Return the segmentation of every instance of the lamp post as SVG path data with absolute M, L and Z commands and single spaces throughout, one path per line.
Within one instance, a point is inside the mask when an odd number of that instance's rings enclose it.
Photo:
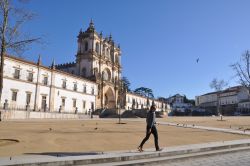
M 122 106 L 122 102 L 123 88 L 124 90 L 123 86 L 123 82 L 121 81 L 119 81 L 118 84 L 119 85 L 118 90 L 118 101 L 117 105 L 119 116 L 119 124 L 121 124 L 121 108 L 123 105 Z
M 104 107 L 103 104 L 104 106 L 103 101 L 103 91 L 104 81 L 103 74 L 104 76 L 104 71 L 102 71 L 101 76 L 101 89 L 100 87 L 101 93 L 101 106 L 103 111 Z
M 120 106 L 120 102 L 117 106 L 119 114 L 119 124 L 121 124 L 121 117 Z

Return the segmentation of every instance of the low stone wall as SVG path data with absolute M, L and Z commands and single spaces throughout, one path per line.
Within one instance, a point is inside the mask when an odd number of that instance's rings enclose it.
M 79 114 L 60 113 L 56 112 L 39 112 L 29 111 L 11 110 L 0 110 L 1 114 L 1 120 L 21 119 L 87 119 L 91 117 L 89 115 Z

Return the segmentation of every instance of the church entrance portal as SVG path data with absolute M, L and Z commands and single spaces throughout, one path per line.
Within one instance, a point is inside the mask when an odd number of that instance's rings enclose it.
M 104 93 L 104 104 L 105 108 L 112 109 L 116 108 L 115 107 L 115 97 L 114 93 L 111 88 L 107 88 L 109 89 Z

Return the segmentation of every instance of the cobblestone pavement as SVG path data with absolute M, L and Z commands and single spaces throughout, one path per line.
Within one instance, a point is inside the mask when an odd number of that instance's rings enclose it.
M 187 159 L 185 160 L 179 161 L 163 164 L 159 164 L 158 166 L 181 166 L 250 166 L 250 150 L 246 151 L 242 151 L 216 155 L 204 157 L 194 158 Z

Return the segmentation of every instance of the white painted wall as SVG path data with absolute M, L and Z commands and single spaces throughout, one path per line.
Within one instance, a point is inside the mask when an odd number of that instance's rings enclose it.
M 37 76 L 37 72 L 38 70 L 37 65 L 10 57 L 6 57 L 5 61 L 4 72 L 4 79 L 3 94 L 1 100 L 1 104 L 2 106 L 6 99 L 8 100 L 9 106 L 25 108 L 26 104 L 26 92 L 31 92 L 31 97 L 30 108 L 33 109 L 35 104 L 35 99 Z M 59 71 L 54 71 L 54 79 L 55 79 L 53 87 L 55 89 L 50 97 L 54 96 L 54 100 L 52 97 L 51 99 L 54 103 L 54 107 L 50 110 L 59 111 L 60 106 L 62 101 L 62 97 L 65 97 L 66 101 L 65 107 L 64 111 L 70 112 L 74 112 L 76 108 L 73 108 L 73 100 L 71 99 L 76 99 L 76 106 L 79 112 L 83 113 L 90 109 L 91 109 L 91 104 L 93 101 L 95 109 L 95 100 L 97 93 L 97 84 L 86 79 L 79 77 L 66 73 Z M 40 67 L 40 73 L 38 85 L 38 93 L 37 104 L 38 110 L 41 109 L 42 95 L 46 95 L 46 103 L 48 108 L 49 106 L 51 83 L 51 74 L 52 70 L 44 67 Z M 18 67 L 21 71 L 20 75 L 20 79 L 15 79 L 13 76 L 15 69 L 14 67 Z M 27 82 L 27 75 L 30 70 L 34 72 L 33 78 L 33 82 Z M 12 92 L 13 90 L 17 91 L 17 102 L 12 101 Z M 48 85 L 43 85 L 43 79 L 45 75 L 48 77 Z M 63 80 L 67 80 L 67 85 L 66 89 L 62 89 L 62 84 Z M 77 83 L 77 91 L 73 91 L 74 83 Z M 83 101 L 86 101 L 86 107 L 87 108 L 83 109 Z M 86 93 L 83 92 L 83 85 L 86 85 Z M 92 94 L 92 87 L 94 90 L 94 94 Z
M 220 105 L 226 105 L 233 104 L 237 104 L 243 100 L 248 100 L 250 96 L 249 97 L 249 93 L 247 89 L 243 87 L 232 87 L 220 93 L 219 102 Z M 211 93 L 213 94 L 206 94 L 201 96 L 197 96 L 196 99 L 196 105 L 198 106 L 202 104 L 211 103 L 213 103 L 213 106 L 216 106 L 217 100 L 217 94 L 215 93 Z
M 145 97 L 130 93 L 126 93 L 126 104 L 125 109 L 127 110 L 131 110 L 133 105 L 133 100 L 135 100 L 135 103 L 138 103 L 138 108 L 137 108 L 137 104 L 135 104 L 135 109 L 137 109 L 147 108 L 147 98 Z M 154 101 L 154 102 L 156 106 L 156 111 L 161 111 L 162 109 L 162 102 L 155 100 Z M 163 110 L 166 111 L 168 110 L 166 109 L 170 109 L 170 106 L 168 104 L 164 103 L 163 104 Z M 149 99 L 149 106 L 151 106 L 153 101 L 152 99 Z

